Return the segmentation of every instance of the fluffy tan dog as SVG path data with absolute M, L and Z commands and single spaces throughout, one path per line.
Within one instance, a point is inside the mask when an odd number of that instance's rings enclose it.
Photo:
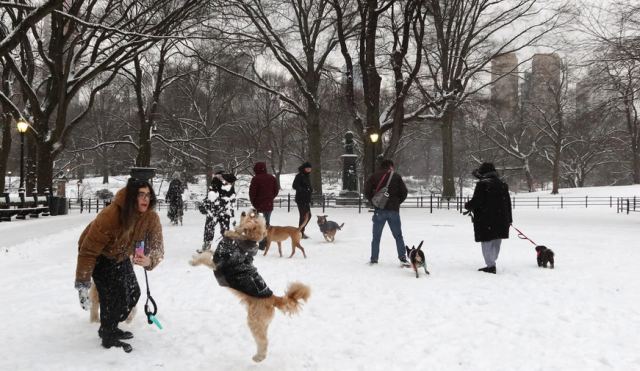
M 302 305 L 301 301 L 307 301 L 310 295 L 310 288 L 302 283 L 295 282 L 290 284 L 284 296 L 273 295 L 263 298 L 250 296 L 240 291 L 230 288 L 233 293 L 238 296 L 247 307 L 247 318 L 248 326 L 256 342 L 257 352 L 252 358 L 256 363 L 266 359 L 268 344 L 268 327 L 274 316 L 276 308 L 289 315 L 298 313 Z M 266 227 L 263 217 L 253 210 L 249 213 L 243 213 L 238 227 L 233 231 L 226 231 L 225 237 L 237 240 L 247 240 L 258 242 L 264 238 Z M 214 261 L 214 253 L 208 250 L 200 254 L 195 254 L 190 262 L 192 266 L 204 265 L 216 270 L 216 265 Z
M 100 323 L 99 311 L 100 305 L 99 295 L 97 290 L 95 284 L 92 284 L 89 292 L 89 296 L 91 301 L 90 318 L 90 322 Z M 136 313 L 136 307 L 133 307 L 126 320 L 126 323 L 131 323 Z
M 292 252 L 289 258 L 290 258 L 294 255 L 296 247 L 302 251 L 304 258 L 307 257 L 304 249 L 300 243 L 302 236 L 301 229 L 309 222 L 309 217 L 307 216 L 303 224 L 297 228 L 292 226 L 270 226 L 267 228 L 267 232 L 265 250 L 263 255 L 266 256 L 269 250 L 272 241 L 277 242 L 280 257 L 283 257 L 282 252 L 281 243 L 291 237 Z

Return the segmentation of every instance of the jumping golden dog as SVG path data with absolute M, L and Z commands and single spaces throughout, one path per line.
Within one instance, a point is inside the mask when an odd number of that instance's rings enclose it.
M 253 266 L 253 257 L 257 250 L 257 243 L 263 239 L 266 233 L 266 225 L 263 217 L 254 210 L 248 213 L 243 212 L 239 224 L 235 230 L 225 232 L 225 238 L 218 246 L 214 253 L 208 250 L 194 256 L 190 262 L 192 266 L 204 265 L 212 268 L 220 285 L 229 287 L 241 300 L 247 307 L 247 318 L 248 326 L 256 342 L 257 352 L 252 358 L 256 363 L 266 359 L 268 344 L 268 327 L 274 316 L 276 308 L 289 315 L 298 313 L 302 305 L 301 301 L 307 301 L 310 295 L 310 288 L 302 283 L 296 282 L 290 284 L 284 296 L 273 295 Z M 248 288 L 243 280 L 238 280 L 233 274 L 235 266 L 240 266 L 243 273 L 242 277 L 250 276 L 250 284 L 254 288 L 259 287 L 257 295 L 250 295 L 240 290 Z M 235 259 L 239 256 L 242 260 Z

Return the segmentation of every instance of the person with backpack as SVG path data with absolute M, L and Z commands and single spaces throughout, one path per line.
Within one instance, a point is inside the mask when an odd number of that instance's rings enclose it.
M 483 272 L 496 274 L 496 263 L 500 250 L 502 239 L 508 239 L 510 226 L 512 222 L 511 203 L 508 185 L 500 179 L 496 170 L 492 163 L 484 162 L 472 174 L 479 179 L 475 187 L 472 199 L 463 206 L 472 213 L 475 241 L 481 243 L 482 251 L 486 266 L 477 270 Z
M 400 174 L 395 172 L 393 160 L 387 159 L 381 160 L 380 169 L 369 177 L 364 186 L 364 195 L 374 207 L 374 213 L 372 218 L 373 226 L 371 248 L 370 265 L 378 263 L 380 240 L 384 226 L 387 222 L 391 231 L 396 243 L 397 255 L 401 264 L 406 267 L 410 266 L 407 260 L 405 244 L 403 239 L 399 209 L 401 205 L 407 197 L 408 192 L 405 184 Z M 380 203 L 376 200 L 379 198 L 387 199 Z M 382 197 L 375 196 L 379 192 Z

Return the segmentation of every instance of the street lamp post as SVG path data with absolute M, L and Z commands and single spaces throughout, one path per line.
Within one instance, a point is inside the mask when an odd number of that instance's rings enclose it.
M 369 138 L 371 142 L 372 148 L 372 174 L 375 173 L 376 167 L 376 144 L 379 139 L 380 136 L 378 132 L 375 128 L 371 128 L 369 131 Z
M 21 138 L 21 144 L 20 167 L 20 176 L 19 193 L 24 193 L 24 134 L 28 129 L 29 125 L 24 118 L 20 118 L 17 122 L 17 129 L 20 134 Z

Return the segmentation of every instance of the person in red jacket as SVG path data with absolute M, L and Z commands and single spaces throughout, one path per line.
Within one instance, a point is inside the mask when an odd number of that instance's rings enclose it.
M 270 217 L 273 210 L 273 201 L 279 192 L 279 186 L 276 179 L 273 175 L 267 173 L 266 162 L 257 162 L 254 166 L 254 171 L 255 175 L 251 181 L 249 191 L 249 197 L 253 207 L 259 212 L 263 214 L 268 227 L 270 223 Z M 263 251 L 266 243 L 266 239 L 261 241 L 258 248 Z

